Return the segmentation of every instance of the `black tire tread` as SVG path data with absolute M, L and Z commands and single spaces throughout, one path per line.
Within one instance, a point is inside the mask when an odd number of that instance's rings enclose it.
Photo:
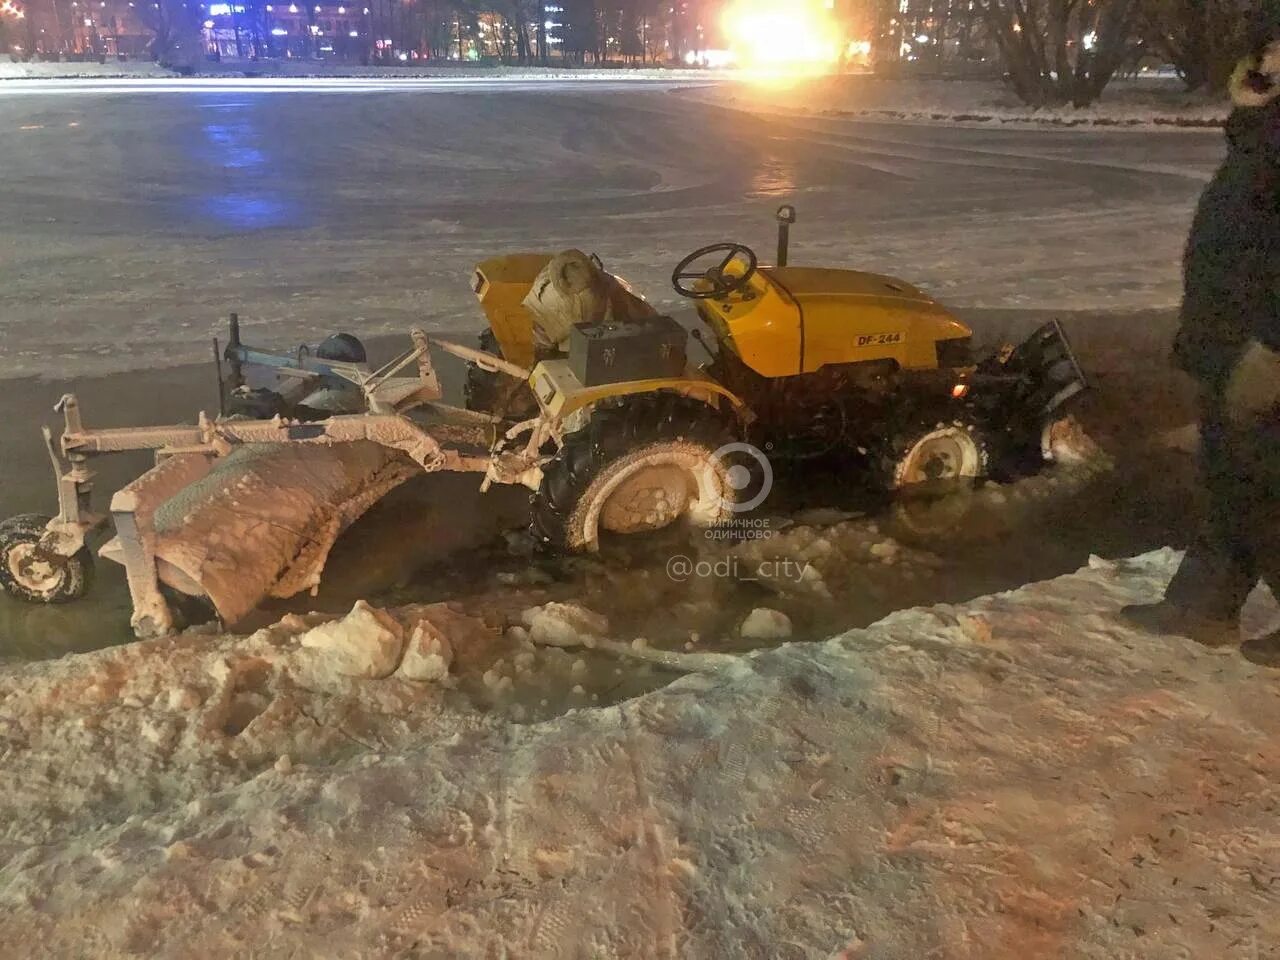
M 586 427 L 567 436 L 558 455 L 544 467 L 543 484 L 531 498 L 531 534 L 553 550 L 569 550 L 569 520 L 578 503 L 598 474 L 605 466 L 645 444 L 673 440 L 698 440 L 718 447 L 733 440 L 735 435 L 729 419 L 707 404 L 673 393 L 660 393 L 625 399 L 617 405 L 595 411 Z
M 986 433 L 974 420 L 952 418 L 948 420 L 933 420 L 919 419 L 892 432 L 875 453 L 872 459 L 874 485 L 884 492 L 894 492 L 893 479 L 900 461 L 926 435 L 944 427 L 957 427 L 968 431 L 978 446 L 984 464 L 989 467 L 992 461 L 991 445 Z

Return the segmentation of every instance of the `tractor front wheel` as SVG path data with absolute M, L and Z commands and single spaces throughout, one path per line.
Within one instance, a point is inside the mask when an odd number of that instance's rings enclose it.
M 911 428 L 900 432 L 889 442 L 879 456 L 880 484 L 889 491 L 902 491 L 925 484 L 934 485 L 980 479 L 988 474 L 990 455 L 987 443 L 974 425 L 959 421 Z
M 881 452 L 878 465 L 880 485 L 896 495 L 891 514 L 901 532 L 922 540 L 937 539 L 952 535 L 967 522 L 975 504 L 974 483 L 988 474 L 990 455 L 984 437 L 972 424 L 958 421 L 950 423 L 921 424 L 899 432 Z
M 90 551 L 83 547 L 71 556 L 63 556 L 43 546 L 41 542 L 50 518 L 32 514 L 14 517 L 0 524 L 0 587 L 16 598 L 31 602 L 54 604 L 71 602 L 84 596 L 92 581 L 93 563 Z
M 542 484 L 532 499 L 532 529 L 535 536 L 556 549 L 575 553 L 597 549 L 602 533 L 637 534 L 660 530 L 681 521 L 707 529 L 733 517 L 742 485 L 733 462 L 721 450 L 736 439 L 727 421 L 717 411 L 703 403 L 673 394 L 635 399 L 595 413 L 585 428 L 566 436 L 560 453 L 545 466 Z

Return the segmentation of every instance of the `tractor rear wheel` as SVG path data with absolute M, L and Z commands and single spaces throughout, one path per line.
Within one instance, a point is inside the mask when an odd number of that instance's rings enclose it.
M 66 603 L 79 599 L 86 594 L 92 581 L 93 561 L 91 552 L 85 546 L 69 557 L 60 555 L 40 546 L 50 518 L 33 514 L 24 514 L 0 523 L 0 586 L 13 597 L 31 602 L 51 604 Z
M 468 367 L 464 390 L 465 404 L 468 410 L 492 414 L 508 420 L 525 420 L 537 415 L 538 409 L 537 402 L 526 384 L 504 374 L 486 371 L 471 363 Z M 478 346 L 481 351 L 502 357 L 502 350 L 492 330 L 486 330 L 480 336 Z
M 629 400 L 615 407 L 596 411 L 586 427 L 565 437 L 561 452 L 545 466 L 542 484 L 532 498 L 532 533 L 543 542 L 568 553 L 596 550 L 602 533 L 637 534 L 664 529 L 682 520 L 705 529 L 728 520 L 734 513 L 742 481 L 721 449 L 735 441 L 734 431 L 720 413 L 703 403 L 670 393 Z

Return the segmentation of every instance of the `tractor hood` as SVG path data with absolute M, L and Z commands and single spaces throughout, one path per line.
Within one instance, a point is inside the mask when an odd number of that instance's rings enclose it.
M 870 306 L 950 315 L 948 311 L 923 291 L 907 282 L 894 277 L 857 271 L 799 267 L 762 268 L 761 272 L 772 281 L 778 284 L 802 307 L 839 300 L 842 309 L 860 309 Z
M 898 278 L 859 271 L 798 267 L 763 269 L 764 276 L 797 306 L 803 335 L 800 359 L 801 373 L 815 372 L 826 366 L 891 359 L 901 369 L 936 369 L 948 352 L 942 345 L 948 341 L 969 340 L 972 331 L 940 304 L 918 288 Z
M 930 370 L 949 364 L 954 351 L 943 344 L 970 339 L 972 331 L 939 303 L 918 288 L 897 278 L 852 270 L 807 267 L 763 268 L 752 278 L 749 291 L 700 303 L 700 312 L 721 338 L 751 369 L 768 378 L 816 372 L 826 366 L 890 360 L 901 370 Z

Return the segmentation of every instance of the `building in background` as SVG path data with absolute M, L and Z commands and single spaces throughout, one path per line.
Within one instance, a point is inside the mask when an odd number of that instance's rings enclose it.
M 898 62 L 929 64 L 954 63 L 980 64 L 989 60 L 993 55 L 983 24 L 980 10 L 974 0 L 870 0 L 875 6 L 875 28 L 874 49 L 878 62 Z
M 864 67 L 870 64 L 979 60 L 987 54 L 974 0 L 357 0 L 353 3 L 245 0 L 0 0 L 0 48 L 23 56 L 33 52 L 72 57 L 150 57 L 182 31 L 212 60 L 335 60 L 396 65 L 426 61 L 640 65 L 661 63 L 714 67 L 736 64 L 773 67 L 799 65 L 821 68 Z
M 122 55 L 135 58 L 148 57 L 155 33 L 147 24 L 138 3 L 147 4 L 145 0 L 8 0 L 0 5 L 0 24 L 4 24 L 3 42 L 10 53 L 21 57 L 45 55 L 56 55 L 95 59 Z
M 287 0 L 283 3 L 239 3 L 217 2 L 202 5 L 202 34 L 207 55 L 215 59 L 335 59 L 347 61 L 369 60 L 369 50 L 382 47 L 382 40 L 371 36 L 371 8 L 358 0 L 354 3 L 298 3 Z

